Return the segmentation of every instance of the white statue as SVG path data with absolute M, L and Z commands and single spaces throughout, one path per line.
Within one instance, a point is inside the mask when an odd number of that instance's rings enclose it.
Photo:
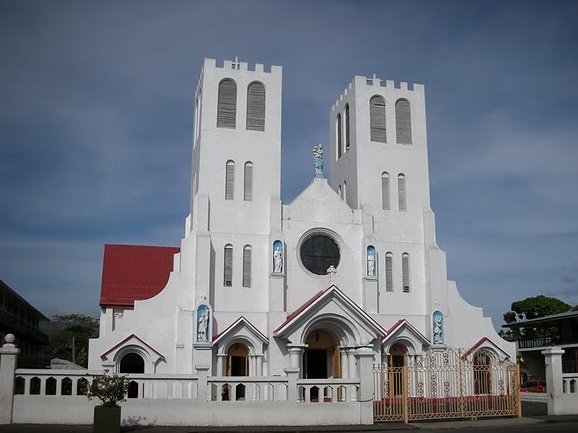
M 433 343 L 436 344 L 443 344 L 443 316 L 444 315 L 440 314 L 438 315 L 434 315 L 433 320 Z
M 318 178 L 323 178 L 323 163 L 324 165 L 323 158 L 323 148 L 322 144 L 318 144 L 318 145 L 314 147 L 313 151 L 314 161 L 314 169 L 315 177 Z
M 375 258 L 374 254 L 369 253 L 367 257 L 367 276 L 375 276 Z
M 277 246 L 273 254 L 274 268 L 274 273 L 282 273 L 283 269 L 283 260 L 282 253 L 280 247 L 281 246 Z
M 197 340 L 200 341 L 208 341 L 208 334 L 207 336 L 209 318 L 209 314 L 208 310 L 205 309 L 198 319 L 198 325 Z

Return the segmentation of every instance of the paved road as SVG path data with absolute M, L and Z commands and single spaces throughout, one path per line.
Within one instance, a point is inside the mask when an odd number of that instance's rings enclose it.
M 465 430 L 469 433 L 493 433 L 506 430 L 510 433 L 575 433 L 578 429 L 578 416 L 557 417 L 543 416 L 534 418 L 525 417 L 519 418 L 506 418 L 457 421 L 429 422 L 407 424 L 399 423 L 382 423 L 369 426 L 322 426 L 300 427 L 230 427 L 226 428 L 196 427 L 171 427 L 163 426 L 123 427 L 121 431 L 125 433 L 133 432 L 138 433 L 315 433 L 375 433 L 396 431 L 421 430 L 434 430 L 438 433 L 454 433 Z M 92 425 L 75 426 L 65 425 L 0 425 L 0 433 L 92 433 Z

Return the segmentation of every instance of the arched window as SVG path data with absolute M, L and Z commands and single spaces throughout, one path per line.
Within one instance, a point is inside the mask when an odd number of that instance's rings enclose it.
M 343 198 L 342 190 L 342 186 L 340 184 L 338 187 L 338 194 L 340 198 Z
M 237 91 L 235 82 L 231 79 L 226 78 L 219 83 L 217 109 L 217 127 L 224 128 L 236 128 L 236 111 Z
M 345 107 L 345 149 L 348 150 L 350 146 L 350 119 L 349 108 L 349 104 L 346 104 Z
M 224 249 L 224 280 L 223 284 L 228 287 L 232 286 L 233 261 L 233 245 L 227 244 Z
M 246 245 L 243 249 L 243 287 L 251 287 L 251 276 L 252 258 L 251 256 L 252 252 L 252 248 L 250 245 Z
M 265 88 L 263 84 L 259 82 L 253 82 L 249 84 L 247 91 L 247 109 L 246 128 L 247 130 L 264 131 L 265 123 Z
M 400 99 L 395 103 L 396 123 L 396 135 L 398 143 L 407 144 L 412 144 L 411 124 L 411 120 L 410 105 L 408 100 L 404 99 Z
M 374 95 L 370 100 L 370 137 L 371 141 L 386 143 L 386 122 L 385 101 L 383 97 L 379 95 Z
M 399 174 L 398 177 L 398 206 L 400 211 L 407 211 L 407 198 L 406 183 L 406 179 L 404 174 Z
M 386 283 L 385 281 L 386 288 L 386 291 L 391 292 L 393 292 L 393 255 L 391 252 L 387 252 L 385 258 Z
M 342 154 L 342 124 L 341 113 L 338 113 L 336 119 L 336 125 L 337 145 L 337 154 L 338 158 L 340 158 Z
M 234 200 L 234 179 L 235 165 L 234 161 L 229 160 L 226 164 L 225 183 L 225 200 Z
M 130 352 L 123 356 L 120 361 L 119 368 L 119 373 L 144 373 L 144 360 L 139 354 Z M 139 394 L 139 384 L 135 381 L 130 381 L 127 396 L 129 398 L 138 398 Z
M 410 271 L 409 254 L 405 252 L 402 256 L 402 282 L 403 292 L 408 293 L 410 292 Z
M 343 183 L 343 199 L 346 203 L 347 201 L 347 185 L 345 180 Z
M 244 168 L 244 201 L 253 201 L 253 164 L 250 162 L 246 162 Z
M 387 172 L 383 172 L 381 177 L 382 199 L 382 209 L 385 210 L 390 210 L 390 188 L 389 175 Z

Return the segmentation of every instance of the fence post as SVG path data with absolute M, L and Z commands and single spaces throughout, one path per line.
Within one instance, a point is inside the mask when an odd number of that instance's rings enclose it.
M 563 393 L 562 370 L 562 355 L 565 351 L 559 347 L 553 347 L 540 352 L 545 358 L 545 371 L 546 381 L 547 399 L 548 415 L 556 415 L 561 414 L 562 410 L 560 399 L 561 400 Z
M 286 373 L 288 381 L 287 386 L 287 400 L 290 402 L 294 402 L 298 401 L 300 397 L 297 387 L 297 381 L 300 371 L 299 367 L 289 367 L 284 369 L 285 374 Z
M 373 375 L 372 368 L 374 357 L 374 351 L 369 347 L 359 347 L 356 354 L 358 369 L 358 375 L 360 383 L 357 400 L 360 404 L 360 424 L 373 424 L 373 402 L 374 398 Z
M 209 365 L 196 365 L 195 368 L 197 371 L 198 382 L 197 383 L 197 398 L 202 402 L 207 402 L 208 375 Z
M 404 423 L 409 423 L 409 406 L 408 401 L 409 391 L 408 387 L 409 383 L 408 376 L 408 366 L 404 365 L 402 368 L 402 391 L 403 405 Z
M 20 351 L 14 344 L 15 338 L 13 334 L 7 334 L 5 337 L 5 342 L 0 349 L 0 424 L 11 424 L 13 412 L 15 372 L 17 356 Z

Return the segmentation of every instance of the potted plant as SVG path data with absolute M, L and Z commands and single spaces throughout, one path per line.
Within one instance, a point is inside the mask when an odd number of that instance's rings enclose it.
M 93 433 L 116 433 L 120 432 L 121 416 L 121 408 L 118 403 L 126 401 L 126 395 L 128 390 L 129 382 L 126 376 L 110 375 L 105 370 L 105 374 L 101 375 L 95 376 L 88 390 L 87 397 L 91 399 L 96 397 L 101 400 L 102 404 L 94 407 L 94 414 Z

